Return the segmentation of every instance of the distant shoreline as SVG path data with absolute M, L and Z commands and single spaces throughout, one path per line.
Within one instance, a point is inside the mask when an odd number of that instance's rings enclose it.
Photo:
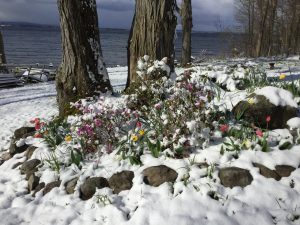
M 28 28 L 33 27 L 40 28 L 38 27 L 45 28 L 49 28 L 60 29 L 59 25 L 49 24 L 43 24 L 24 22 L 12 22 L 0 21 L 0 28 L 3 27 L 24 27 L 24 28 L 28 27 Z M 215 34 L 221 34 L 232 33 L 238 35 L 242 33 L 234 32 L 229 32 L 211 31 L 207 31 L 193 30 L 192 33 Z M 130 28 L 119 28 L 105 27 L 101 27 L 100 30 L 111 30 L 130 31 Z M 180 29 L 175 30 L 179 33 L 180 33 L 183 31 Z

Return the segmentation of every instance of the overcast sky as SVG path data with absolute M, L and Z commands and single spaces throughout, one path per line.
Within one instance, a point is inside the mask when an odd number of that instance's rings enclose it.
M 0 0 L 0 21 L 11 21 L 30 22 L 42 24 L 49 24 L 58 25 L 58 16 L 56 0 Z M 234 11 L 233 0 L 192 0 L 193 4 L 193 16 L 194 30 L 210 31 L 215 30 L 217 21 L 222 21 L 222 26 L 231 26 L 234 22 Z M 97 0 L 100 18 L 100 26 L 104 28 L 128 28 L 130 27 L 134 9 L 134 4 L 135 0 Z

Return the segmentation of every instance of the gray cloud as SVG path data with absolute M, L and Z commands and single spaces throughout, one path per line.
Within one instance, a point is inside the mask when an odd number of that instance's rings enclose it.
M 0 21 L 13 21 L 30 22 L 44 24 L 58 24 L 58 15 L 56 3 L 56 0 L 0 0 Z M 234 13 L 233 0 L 192 0 L 193 4 L 193 10 L 194 30 L 215 30 L 216 28 L 215 23 L 220 19 L 222 22 L 223 26 L 228 26 L 233 24 L 233 15 Z M 101 27 L 123 28 L 128 28 L 130 27 L 134 9 L 135 0 L 97 0 L 99 12 L 100 24 Z M 178 0 L 180 5 L 180 0 Z

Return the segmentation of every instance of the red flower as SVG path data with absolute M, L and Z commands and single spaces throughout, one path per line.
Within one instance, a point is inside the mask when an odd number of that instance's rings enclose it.
M 37 132 L 34 136 L 34 138 L 42 138 L 42 134 L 38 133 Z
M 266 118 L 266 122 L 269 123 L 271 120 L 271 116 L 267 116 Z
M 35 123 L 35 129 L 38 130 L 41 128 L 41 124 L 39 123 Z
M 136 125 L 139 129 L 140 128 L 142 127 L 142 124 L 139 120 Z
M 256 131 L 256 135 L 259 137 L 263 137 L 263 134 L 262 130 L 258 129 Z
M 223 132 L 223 133 L 228 131 L 229 129 L 229 125 L 227 124 L 222 124 L 224 125 L 220 125 L 220 131 Z
M 40 119 L 39 118 L 35 118 L 35 119 L 30 120 L 30 123 L 34 124 L 39 123 L 40 123 Z

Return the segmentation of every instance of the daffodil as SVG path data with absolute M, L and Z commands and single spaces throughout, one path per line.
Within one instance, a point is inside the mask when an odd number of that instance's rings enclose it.
M 286 75 L 284 74 L 280 74 L 279 78 L 280 80 L 284 80 L 286 77 Z
M 250 98 L 249 100 L 248 98 L 248 103 L 251 105 L 253 105 L 255 102 L 254 98 Z
M 139 133 L 140 136 L 142 136 L 146 133 L 145 132 L 144 130 L 140 130 Z
M 251 148 L 252 143 L 247 139 L 248 140 L 244 140 L 243 144 L 247 149 Z
M 131 138 L 131 139 L 133 142 L 137 142 L 138 140 L 138 136 L 137 135 L 133 135 Z
M 71 135 L 67 135 L 65 138 L 65 141 L 68 142 L 72 141 L 72 139 Z

